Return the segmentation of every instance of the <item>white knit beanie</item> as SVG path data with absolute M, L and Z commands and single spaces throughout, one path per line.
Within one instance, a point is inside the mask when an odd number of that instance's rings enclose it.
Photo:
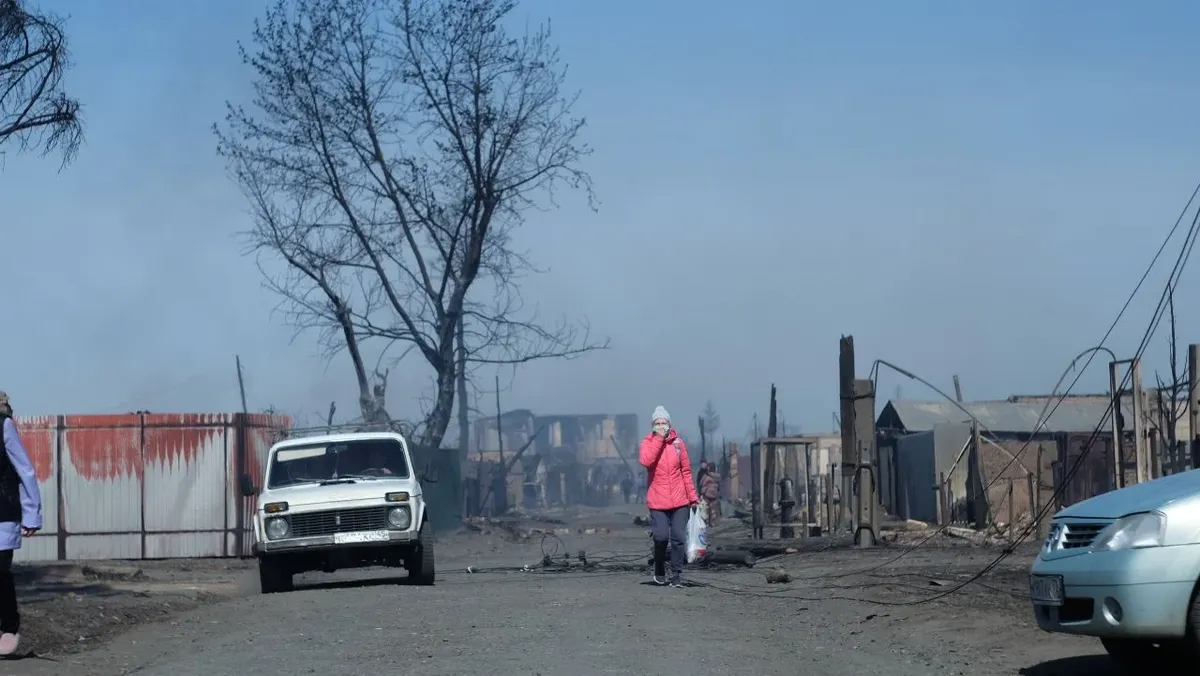
M 665 419 L 670 424 L 670 416 L 668 412 L 662 405 L 656 407 L 654 411 L 651 419 L 652 423 L 657 420 L 661 419 Z

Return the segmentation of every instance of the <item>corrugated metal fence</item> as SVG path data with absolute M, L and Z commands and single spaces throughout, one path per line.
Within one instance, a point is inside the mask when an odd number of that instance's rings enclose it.
M 17 418 L 17 426 L 37 473 L 43 504 L 44 530 L 26 541 L 17 555 L 17 560 L 144 559 L 183 557 L 231 557 L 249 555 L 253 539 L 251 525 L 252 500 L 243 498 L 238 491 L 238 475 L 248 472 L 260 486 L 268 450 L 281 429 L 291 428 L 289 416 L 258 414 L 133 414 L 125 415 L 73 415 Z

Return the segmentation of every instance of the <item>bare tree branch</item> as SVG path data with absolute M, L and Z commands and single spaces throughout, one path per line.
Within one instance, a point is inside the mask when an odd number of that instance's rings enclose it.
M 579 139 L 585 122 L 570 114 L 575 97 L 564 92 L 565 73 L 546 27 L 516 38 L 505 29 L 516 0 L 279 0 L 255 26 L 252 47 L 242 47 L 242 60 L 254 70 L 254 99 L 249 109 L 230 105 L 224 124 L 216 128 L 219 150 L 251 203 L 255 226 L 248 236 L 254 252 L 284 262 L 285 273 L 265 276 L 298 331 L 315 330 L 331 356 L 346 348 L 355 370 L 365 420 L 384 416 L 385 373 L 376 368 L 373 388 L 359 349 L 367 341 L 403 345 L 423 359 L 434 375 L 434 400 L 420 425 L 422 445 L 438 445 L 444 435 L 456 395 L 456 336 L 461 323 L 468 364 L 519 364 L 537 359 L 571 357 L 608 345 L 590 341 L 586 328 L 564 322 L 547 327 L 523 307 L 517 282 L 522 273 L 536 272 L 524 254 L 513 249 L 511 234 L 526 209 L 552 208 L 555 189 L 565 186 L 592 195 L 590 177 L 578 167 L 590 151 Z
M 20 152 L 38 146 L 44 154 L 61 149 L 64 165 L 72 159 L 83 139 L 79 103 L 65 94 L 62 87 L 62 79 L 70 64 L 62 20 L 55 15 L 38 13 L 27 8 L 21 0 L 0 0 L 0 147 L 12 140 Z
M 1187 407 L 1181 404 L 1186 400 L 1189 384 L 1187 374 L 1180 374 L 1177 335 L 1177 324 L 1174 303 L 1174 291 L 1172 287 L 1168 292 L 1169 332 L 1167 337 L 1170 378 L 1169 383 L 1165 382 L 1156 371 L 1155 376 L 1157 389 L 1155 396 L 1160 419 L 1158 437 L 1162 444 L 1173 453 L 1178 448 L 1177 424 L 1187 413 Z

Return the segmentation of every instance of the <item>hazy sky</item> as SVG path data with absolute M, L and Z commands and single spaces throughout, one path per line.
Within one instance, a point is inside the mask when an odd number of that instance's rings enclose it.
M 684 428 L 709 398 L 722 413 L 724 434 L 741 437 L 777 382 L 785 419 L 812 432 L 829 428 L 836 401 L 837 337 L 854 334 L 863 377 L 876 357 L 895 362 L 947 387 L 957 372 L 969 399 L 1045 392 L 1073 354 L 1097 342 L 1199 178 L 1195 26 L 1200 3 L 906 2 L 539 1 L 523 3 L 522 15 L 552 21 L 596 151 L 588 163 L 602 205 L 596 214 L 569 197 L 560 211 L 532 215 L 521 240 L 550 272 L 524 289 L 546 316 L 586 317 L 614 346 L 580 361 L 541 364 L 521 370 L 504 404 L 545 413 L 634 412 L 646 419 L 656 404 L 666 405 Z M 225 174 L 210 129 L 228 99 L 247 101 L 250 77 L 235 50 L 265 6 L 252 0 L 193 2 L 64 0 L 40 5 L 66 15 L 75 65 L 68 90 L 84 103 L 88 140 L 75 163 L 59 174 L 56 159 L 8 155 L 1 166 L 5 261 L 8 357 L 0 384 L 23 414 L 238 409 L 234 354 L 246 364 L 250 405 L 312 415 L 336 398 L 343 412 L 356 410 L 352 373 L 344 357 L 325 363 L 312 336 L 291 337 L 236 233 L 248 227 L 243 198 Z M 389 383 L 392 413 L 411 416 L 430 375 L 416 362 Z M 1113 347 L 1131 352 L 1153 306 L 1155 288 L 1140 298 Z M 1181 284 L 1180 340 L 1200 336 L 1193 269 Z M 881 397 L 935 398 L 916 384 L 885 373 Z M 1166 363 L 1165 340 L 1158 340 L 1148 370 Z M 1103 367 L 1084 380 L 1091 392 L 1104 389 Z

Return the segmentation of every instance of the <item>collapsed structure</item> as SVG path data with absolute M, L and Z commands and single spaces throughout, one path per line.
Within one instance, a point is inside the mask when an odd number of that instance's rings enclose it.
M 642 477 L 636 458 L 636 447 L 641 435 L 636 414 L 537 415 L 527 408 L 507 412 L 496 418 L 481 418 L 472 425 L 472 449 L 463 460 L 464 515 L 499 514 L 518 504 L 530 507 L 562 506 L 582 504 L 607 505 L 617 491 L 622 478 L 629 477 L 636 482 Z

